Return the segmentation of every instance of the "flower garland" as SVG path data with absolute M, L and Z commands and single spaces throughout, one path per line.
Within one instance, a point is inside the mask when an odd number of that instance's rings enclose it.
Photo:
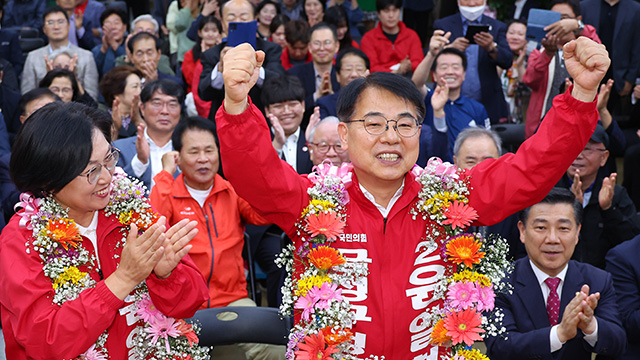
M 51 195 L 39 199 L 30 194 L 23 193 L 17 207 L 22 207 L 20 226 L 33 231 L 33 241 L 26 243 L 26 252 L 35 251 L 42 259 L 44 275 L 51 279 L 54 292 L 53 303 L 59 305 L 77 298 L 81 292 L 96 285 L 96 281 L 81 268 L 97 271 L 97 258 L 83 246 L 83 239 L 74 220 L 68 218 L 68 209 L 63 208 Z M 132 330 L 137 334 L 132 352 L 140 358 L 179 359 L 209 359 L 208 348 L 197 346 L 199 328 L 186 323 L 184 320 L 167 317 L 157 310 L 151 299 L 145 281 L 142 281 L 124 301 L 132 303 L 126 307 L 138 318 L 136 329 Z M 158 214 L 154 212 L 145 196 L 146 189 L 139 181 L 129 179 L 121 169 L 117 168 L 113 176 L 111 197 L 108 205 L 104 210 L 106 216 L 115 215 L 119 222 L 126 226 L 120 230 L 123 236 L 116 246 L 124 246 L 131 223 L 136 224 L 141 233 L 157 222 Z M 105 346 L 108 334 L 106 330 L 91 347 L 76 359 L 107 359 L 108 355 Z
M 434 300 L 442 299 L 445 306 L 432 308 L 428 320 L 433 328 L 431 343 L 440 346 L 451 346 L 451 356 L 446 359 L 489 359 L 478 351 L 469 349 L 474 342 L 484 339 L 478 334 L 495 335 L 507 331 L 501 326 L 502 314 L 494 308 L 495 291 L 507 291 L 507 284 L 501 281 L 512 266 L 506 259 L 508 244 L 501 238 L 482 239 L 479 235 L 464 234 L 462 230 L 477 218 L 477 212 L 468 205 L 469 178 L 454 166 L 432 157 L 425 169 L 415 166 L 412 172 L 421 186 L 417 202 L 411 212 L 414 220 L 420 217 L 427 221 L 424 251 L 432 252 L 440 247 L 445 264 L 445 276 L 437 282 Z M 283 287 L 283 303 L 280 310 L 286 315 L 298 310 L 301 319 L 290 332 L 286 359 L 358 359 L 352 353 L 354 349 L 353 334 L 354 315 L 350 304 L 341 294 L 341 287 L 350 288 L 368 275 L 367 264 L 346 261 L 331 244 L 342 233 L 345 225 L 345 206 L 349 200 L 346 189 L 351 181 L 351 164 L 343 164 L 339 169 L 323 162 L 308 178 L 315 184 L 308 189 L 309 202 L 296 225 L 302 244 L 297 248 L 290 244 L 275 262 L 286 268 L 288 276 Z

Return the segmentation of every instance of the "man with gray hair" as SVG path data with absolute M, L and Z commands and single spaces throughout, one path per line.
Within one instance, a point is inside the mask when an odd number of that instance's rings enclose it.
M 310 131 L 307 139 L 309 148 L 309 154 L 314 167 L 326 160 L 330 160 L 333 165 L 338 166 L 345 162 L 349 161 L 348 153 L 341 146 L 338 130 L 339 119 L 334 116 L 328 116 L 318 122 Z
M 477 127 L 469 127 L 458 134 L 455 142 L 453 159 L 456 166 L 460 168 L 469 170 L 481 162 L 488 159 L 498 159 L 502 153 L 502 139 L 493 131 L 485 128 Z M 515 260 L 526 256 L 526 250 L 519 239 L 519 231 L 517 227 L 518 219 L 517 214 L 512 214 L 502 221 L 494 225 L 471 227 L 469 231 L 481 233 L 484 236 L 491 234 L 499 235 L 507 240 L 509 247 L 509 257 Z
M 171 66 L 169 57 L 164 54 L 168 53 L 168 41 L 162 41 L 159 37 L 159 25 L 156 19 L 151 15 L 145 14 L 137 17 L 131 22 L 131 31 L 125 41 L 125 48 L 126 54 L 116 58 L 115 62 L 115 66 L 124 65 L 122 64 L 133 66 L 131 61 L 132 55 L 127 46 L 129 39 L 134 35 L 141 32 L 147 32 L 159 38 L 161 52 L 162 52 L 157 66 L 158 72 L 175 77 L 175 73 Z

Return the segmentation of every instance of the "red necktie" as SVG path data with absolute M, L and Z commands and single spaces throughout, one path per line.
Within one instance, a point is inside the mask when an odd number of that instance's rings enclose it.
M 550 277 L 545 280 L 545 282 L 550 290 L 550 292 L 547 301 L 547 310 L 549 322 L 551 326 L 555 326 L 558 322 L 560 306 L 560 301 L 559 296 L 556 290 L 560 282 L 560 278 Z

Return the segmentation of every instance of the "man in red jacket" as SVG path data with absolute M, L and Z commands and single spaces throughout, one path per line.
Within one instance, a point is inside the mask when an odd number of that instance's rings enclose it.
M 354 81 L 342 90 L 338 111 L 341 145 L 348 150 L 353 165 L 352 182 L 346 188 L 350 201 L 345 205 L 346 221 L 344 236 L 331 243 L 351 261 L 366 262 L 369 273 L 360 284 L 342 293 L 347 294 L 357 322 L 353 327 L 355 346 L 353 354 L 363 358 L 373 355 L 394 359 L 437 359 L 447 351 L 429 344 L 430 329 L 422 317 L 440 303 L 432 301 L 433 285 L 444 267 L 440 249 L 422 250 L 421 242 L 430 219 L 413 218 L 409 211 L 416 204 L 421 186 L 410 171 L 418 158 L 419 126 L 425 111 L 423 99 L 418 90 L 406 78 L 385 73 L 377 73 Z M 606 50 L 584 37 L 565 45 L 565 63 L 575 82 L 573 87 L 557 100 L 546 121 L 536 135 L 522 145 L 518 153 L 484 161 L 469 171 L 471 192 L 468 203 L 480 215 L 475 225 L 494 224 L 510 214 L 539 201 L 546 195 L 587 142 L 598 118 L 595 99 L 598 86 L 610 63 Z M 262 115 L 246 95 L 257 80 L 264 55 L 242 44 L 226 54 L 224 74 L 226 92 L 224 105 L 219 110 L 216 117 L 226 175 L 235 188 L 261 215 L 282 227 L 297 245 L 301 242 L 296 222 L 309 202 L 308 188 L 312 185 L 311 180 L 299 175 L 281 161 L 272 149 L 270 135 Z M 361 119 L 382 115 L 388 121 L 381 133 L 363 125 Z M 396 118 L 415 118 L 416 129 L 405 122 L 399 135 Z

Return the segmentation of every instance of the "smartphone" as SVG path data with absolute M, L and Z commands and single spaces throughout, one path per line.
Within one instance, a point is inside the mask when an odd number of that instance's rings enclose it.
M 561 20 L 561 13 L 553 11 L 541 9 L 531 9 L 528 16 L 527 25 L 526 39 L 529 41 L 535 41 L 539 43 L 543 40 L 546 35 L 544 28 L 549 25 Z
M 229 22 L 229 32 L 227 40 L 227 46 L 234 47 L 243 43 L 248 43 L 255 49 L 256 45 L 257 27 L 257 21 L 256 20 L 249 22 Z
M 469 24 L 467 28 L 466 35 L 465 33 L 465 38 L 469 40 L 470 44 L 475 44 L 474 35 L 479 33 L 482 32 L 489 32 L 491 28 L 491 26 L 490 25 L 478 24 Z

